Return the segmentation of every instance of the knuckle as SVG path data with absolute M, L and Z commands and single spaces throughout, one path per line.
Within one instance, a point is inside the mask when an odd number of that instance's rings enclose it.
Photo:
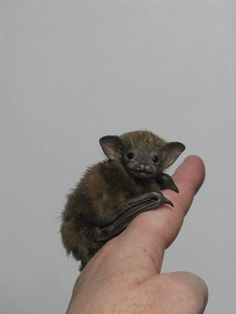
M 177 299 L 178 303 L 183 305 L 185 307 L 191 309 L 195 309 L 196 313 L 202 313 L 206 305 L 208 296 L 207 286 L 203 280 L 194 274 L 186 272 L 181 273 L 188 279 L 183 281 L 183 276 L 178 276 L 173 276 L 170 281 L 174 294 L 173 298 Z

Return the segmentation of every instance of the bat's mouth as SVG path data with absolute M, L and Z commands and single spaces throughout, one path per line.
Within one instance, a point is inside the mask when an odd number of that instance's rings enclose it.
M 134 177 L 139 178 L 152 178 L 154 177 L 154 173 L 149 171 L 137 171 L 133 169 L 129 169 L 130 174 Z

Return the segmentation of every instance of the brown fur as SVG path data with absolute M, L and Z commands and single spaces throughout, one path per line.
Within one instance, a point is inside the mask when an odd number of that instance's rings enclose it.
M 115 160 L 106 160 L 96 164 L 88 169 L 79 183 L 68 197 L 68 200 L 62 215 L 62 221 L 61 230 L 62 240 L 68 254 L 72 253 L 77 260 L 81 260 L 81 268 L 83 268 L 89 260 L 103 244 L 96 242 L 96 238 L 99 234 L 99 227 L 109 221 L 115 216 L 127 201 L 144 193 L 149 192 L 160 191 L 160 186 L 156 183 L 155 179 L 151 179 L 145 182 L 145 184 L 141 181 L 135 179 L 126 172 L 122 166 L 119 159 Z M 154 151 L 166 144 L 166 142 L 149 131 L 136 131 L 123 134 L 120 137 L 125 144 L 127 151 L 132 147 L 136 147 L 141 150 L 150 151 Z

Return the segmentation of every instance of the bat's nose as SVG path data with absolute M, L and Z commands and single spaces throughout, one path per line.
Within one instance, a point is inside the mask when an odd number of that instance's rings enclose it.
M 145 168 L 145 165 L 143 164 L 141 164 L 137 167 L 139 171 L 140 169 L 142 172 Z
M 142 171 L 149 171 L 150 170 L 150 166 L 148 165 L 141 164 L 137 166 L 137 170 Z

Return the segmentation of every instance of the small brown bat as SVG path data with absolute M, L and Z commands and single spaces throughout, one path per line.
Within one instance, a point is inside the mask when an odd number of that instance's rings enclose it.
M 167 143 L 161 138 L 149 131 L 132 131 L 119 136 L 105 136 L 100 139 L 100 144 L 105 154 L 108 159 L 98 163 L 88 169 L 84 176 L 72 192 L 68 196 L 68 200 L 62 215 L 62 220 L 61 233 L 64 246 L 68 254 L 72 253 L 76 260 L 81 260 L 81 269 L 85 266 L 92 256 L 103 246 L 105 242 L 122 232 L 128 225 L 134 217 L 143 212 L 148 210 L 157 208 L 163 204 L 174 205 L 161 192 L 162 189 L 170 189 L 178 193 L 178 190 L 171 177 L 162 171 L 167 168 L 175 161 L 185 148 L 183 144 L 179 142 L 171 142 Z

